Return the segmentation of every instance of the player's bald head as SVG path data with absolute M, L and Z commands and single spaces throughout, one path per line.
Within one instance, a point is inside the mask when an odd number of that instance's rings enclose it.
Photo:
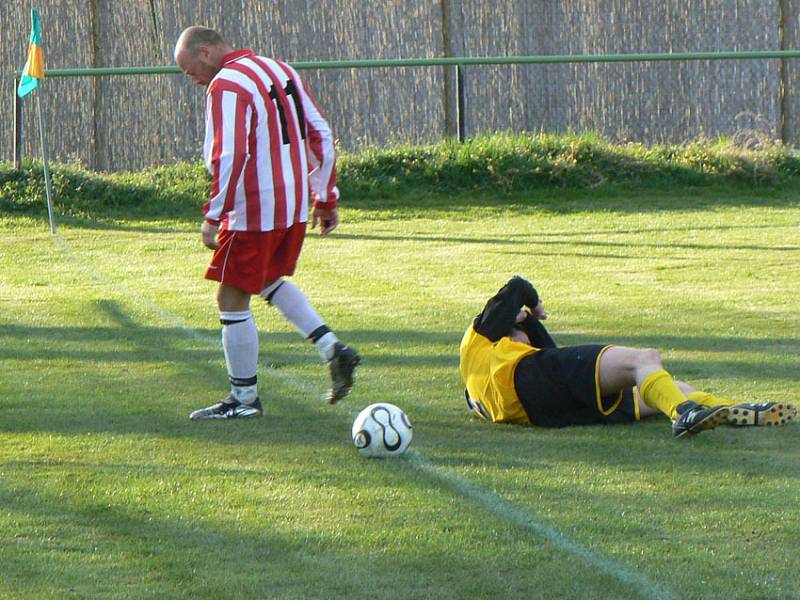
M 207 47 L 222 46 L 226 44 L 221 36 L 216 30 L 202 26 L 192 26 L 185 29 L 180 35 L 175 48 L 175 56 L 177 60 L 179 53 L 186 52 L 195 57 L 198 55 L 198 50 L 202 47 Z
M 176 63 L 186 75 L 199 85 L 207 85 L 220 69 L 224 56 L 232 50 L 223 39 L 217 31 L 203 26 L 192 26 L 185 29 L 180 35 L 175 47 L 174 56 Z

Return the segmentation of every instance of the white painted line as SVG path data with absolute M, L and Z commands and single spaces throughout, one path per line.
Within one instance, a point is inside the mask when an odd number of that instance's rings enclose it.
M 443 468 L 433 465 L 418 453 L 408 450 L 409 460 L 416 468 L 441 481 L 464 497 L 474 502 L 493 514 L 527 531 L 537 537 L 543 538 L 558 549 L 577 558 L 582 560 L 599 571 L 637 590 L 643 597 L 664 600 L 676 598 L 670 591 L 659 586 L 622 563 L 605 557 L 578 543 L 571 540 L 557 530 L 546 525 L 529 512 L 511 503 L 494 493 L 484 489 Z

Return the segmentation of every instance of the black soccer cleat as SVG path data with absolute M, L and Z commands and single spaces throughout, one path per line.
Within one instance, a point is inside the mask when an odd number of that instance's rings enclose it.
M 354 382 L 354 372 L 356 367 L 362 359 L 356 350 L 340 342 L 336 342 L 334 346 L 334 353 L 332 358 L 328 362 L 331 380 L 331 388 L 328 390 L 326 398 L 330 404 L 334 404 L 346 396 L 349 392 Z
M 712 429 L 727 421 L 730 407 L 726 406 L 720 406 L 706 407 L 698 404 L 692 401 L 685 401 L 677 407 L 678 416 L 673 422 L 672 426 L 673 436 L 677 438 L 682 437 L 688 434 L 694 434 L 703 430 Z
M 263 413 L 263 405 L 258 397 L 251 403 L 240 403 L 231 396 L 227 398 L 209 407 L 192 412 L 190 415 L 190 420 L 213 419 L 222 419 L 241 418 L 260 417 Z
M 728 424 L 738 426 L 776 426 L 783 425 L 795 419 L 797 413 L 797 409 L 795 405 L 785 403 L 769 402 L 763 403 L 746 403 L 729 406 L 730 410 L 727 419 Z

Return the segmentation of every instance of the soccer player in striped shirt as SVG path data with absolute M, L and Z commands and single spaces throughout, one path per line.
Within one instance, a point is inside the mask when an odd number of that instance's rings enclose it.
M 460 371 L 468 407 L 476 415 L 489 421 L 551 427 L 636 421 L 662 412 L 671 418 L 673 436 L 682 437 L 725 423 L 733 425 L 781 425 L 795 418 L 795 405 L 774 402 L 740 404 L 697 390 L 683 382 L 675 380 L 664 368 L 657 350 L 593 344 L 558 348 L 541 322 L 547 318 L 541 299 L 530 282 L 520 277 L 513 277 L 487 303 L 465 332 L 460 347 Z
M 215 30 L 193 25 L 182 32 L 175 47 L 175 62 L 195 84 L 206 87 L 204 160 L 212 178 L 210 197 L 203 207 L 202 242 L 214 252 L 205 277 L 218 282 L 217 300 L 222 326 L 222 343 L 231 386 L 230 396 L 209 407 L 192 412 L 190 419 L 212 419 L 261 416 L 263 409 L 257 391 L 258 334 L 250 306 L 251 295 L 258 295 L 277 308 L 303 336 L 313 342 L 330 370 L 331 386 L 326 398 L 333 404 L 349 393 L 360 357 L 355 350 L 339 341 L 295 284 L 284 278 L 293 275 L 306 232 L 309 199 L 313 199 L 312 230 L 319 223 L 323 237 L 338 226 L 336 174 L 333 139 L 329 126 L 296 70 L 280 60 L 256 55 L 251 49 L 233 50 Z

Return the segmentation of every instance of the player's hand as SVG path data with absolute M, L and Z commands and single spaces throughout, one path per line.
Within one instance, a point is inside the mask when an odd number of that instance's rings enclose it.
M 216 236 L 218 232 L 219 227 L 210 223 L 207 221 L 203 221 L 200 229 L 202 237 L 203 244 L 210 249 L 215 250 L 220 247 L 216 240 Z
M 319 222 L 320 226 L 320 234 L 324 236 L 336 229 L 339 223 L 338 212 L 338 208 L 326 209 L 314 206 L 312 213 L 312 224 L 311 228 L 314 229 Z
M 545 320 L 549 317 L 545 311 L 541 298 L 538 303 L 534 308 L 531 314 L 538 320 Z

